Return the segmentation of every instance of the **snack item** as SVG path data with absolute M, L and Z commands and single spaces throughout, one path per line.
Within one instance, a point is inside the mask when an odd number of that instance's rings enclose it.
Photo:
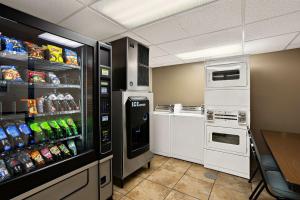
M 44 104 L 43 108 L 44 112 L 51 113 L 56 112 L 56 109 L 52 100 L 50 99 L 48 99 L 50 98 L 46 96 L 44 99 Z
M 58 78 L 53 72 L 49 72 L 48 75 L 48 77 L 49 81 L 47 81 L 56 85 L 59 85 L 60 84 L 60 80 Z
M 62 50 L 62 48 L 55 46 L 51 45 L 47 45 L 47 48 L 49 52 L 49 60 L 52 62 L 56 62 L 63 63 Z
M 41 142 L 45 142 L 47 139 L 46 135 L 43 131 L 39 125 L 39 123 L 35 122 L 31 123 L 30 122 L 30 126 L 29 124 L 31 130 L 34 132 L 34 136 L 35 140 L 37 143 Z
M 63 131 L 55 120 L 52 120 L 48 121 L 48 122 L 50 126 L 54 132 L 55 134 L 55 138 L 58 139 L 62 138 L 64 137 L 63 132 Z
M 36 99 L 37 105 L 37 109 L 38 113 L 42 114 L 43 112 L 44 114 L 44 106 L 45 98 L 43 97 L 38 98 Z
M 28 144 L 33 145 L 31 144 L 35 144 L 34 138 L 33 134 L 31 130 L 25 122 L 20 122 L 16 125 L 18 125 L 18 128 L 21 133 L 21 136 L 23 140 L 24 140 L 26 145 Z
M 58 147 L 55 145 L 49 145 L 48 147 L 51 153 L 54 157 L 56 160 L 62 159 L 62 154 Z
M 68 93 L 65 93 L 65 98 L 64 98 L 72 109 L 73 110 L 79 110 L 79 107 L 76 103 L 72 95 Z
M 65 136 L 65 137 L 69 137 L 72 136 L 72 133 L 68 125 L 64 119 L 58 119 L 57 122 L 59 126 L 63 129 Z
M 34 168 L 35 170 L 35 166 L 30 158 L 30 156 L 27 152 L 23 151 L 22 151 L 18 153 L 18 160 L 20 161 L 23 166 L 24 171 L 28 172 L 33 170 Z
M 40 151 L 44 158 L 46 162 L 49 162 L 53 161 L 53 157 L 48 148 L 47 147 L 43 147 Z
M 7 135 L 6 135 L 4 130 L 1 126 L 0 128 L 0 152 L 7 152 L 11 150 L 12 148 L 12 147 L 9 141 L 8 140 Z M 0 173 L 0 182 L 1 180 L 1 171 Z
M 27 52 L 26 51 L 22 42 L 22 41 L 13 38 L 5 37 L 7 36 L 2 36 L 1 39 L 2 47 L 3 51 L 8 53 L 13 54 L 26 55 Z
M 33 161 L 34 159 L 35 164 L 39 167 L 43 166 L 45 163 L 45 162 L 42 156 L 39 152 L 38 150 L 34 150 L 30 152 L 30 156 Z
M 65 63 L 67 64 L 74 65 L 78 65 L 77 54 L 76 52 L 68 49 L 64 49 L 65 55 Z
M 46 74 L 44 72 L 40 72 L 36 71 L 27 70 L 27 74 L 28 82 L 31 83 L 45 83 L 46 81 Z
M 21 139 L 20 133 L 16 126 L 17 125 L 11 124 L 7 124 L 3 127 L 5 127 L 6 132 L 10 138 L 11 142 L 12 143 L 14 147 L 21 148 L 22 148 L 26 145 L 25 144 L 22 138 Z
M 5 163 L 3 159 L 0 159 L 0 182 L 4 182 L 3 181 L 8 179 L 9 177 L 10 179 L 10 175 L 5 164 Z
M 68 148 L 62 143 L 58 145 L 59 148 L 65 157 L 70 157 L 71 155 L 71 154 Z
M 33 115 L 38 114 L 36 104 L 36 100 L 34 99 L 21 99 L 21 101 L 27 101 L 28 113 L 29 115 Z
M 28 56 L 32 58 L 43 59 L 44 59 L 44 49 L 41 47 L 33 43 L 25 41 L 26 42 L 24 42 L 27 47 L 28 52 Z
M 23 81 L 20 75 L 15 66 L 3 65 L 1 67 L 0 65 L 0 69 L 2 73 L 2 79 L 8 81 Z
M 60 101 L 57 97 L 55 93 L 51 93 L 48 97 L 47 99 L 52 101 L 53 104 L 56 112 L 62 111 L 62 107 L 60 103 Z
M 47 121 L 44 121 L 40 123 L 40 127 L 42 128 L 43 132 L 45 132 L 48 138 L 51 139 L 55 139 L 55 137 L 54 133 L 51 128 Z
M 63 94 L 59 93 L 57 96 L 58 101 L 59 100 L 61 108 L 61 110 L 67 111 L 71 111 L 72 110 L 71 106 L 67 103 L 69 102 L 65 100 L 65 96 Z
M 65 119 L 66 122 L 71 129 L 73 133 L 73 135 L 78 135 L 78 129 L 75 123 L 71 117 L 69 117 Z
M 67 143 L 68 147 L 72 153 L 74 157 L 76 154 L 77 156 L 77 150 L 74 140 L 68 140 Z
M 7 167 L 10 172 L 10 174 L 14 175 L 18 175 L 22 173 L 23 172 L 22 167 L 22 165 L 20 161 L 18 160 L 17 155 L 18 154 L 15 154 L 11 155 L 8 159 L 7 157 L 6 163 Z

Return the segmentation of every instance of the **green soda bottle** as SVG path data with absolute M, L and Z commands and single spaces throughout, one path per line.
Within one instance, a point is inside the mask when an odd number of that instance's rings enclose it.
M 78 135 L 78 129 L 75 123 L 71 117 L 69 117 L 65 119 L 66 122 L 71 129 L 73 133 L 73 135 L 76 135 L 74 136 Z
M 63 131 L 55 120 L 52 120 L 48 121 L 49 124 L 52 129 L 53 130 L 54 130 L 56 140 L 57 139 L 64 138 L 64 136 Z
M 29 126 L 32 131 L 34 132 L 34 137 L 36 142 L 37 140 L 38 144 L 40 142 L 45 142 L 47 139 L 46 135 L 43 131 L 39 125 L 39 123 L 35 122 L 31 122 Z
M 48 138 L 52 140 L 56 139 L 55 136 L 55 135 L 47 121 L 44 121 L 40 123 L 40 126 L 45 133 L 47 134 Z
M 65 137 L 69 137 L 73 135 L 72 134 L 71 130 L 68 125 L 64 119 L 58 119 L 57 122 L 60 127 L 64 130 L 65 136 Z

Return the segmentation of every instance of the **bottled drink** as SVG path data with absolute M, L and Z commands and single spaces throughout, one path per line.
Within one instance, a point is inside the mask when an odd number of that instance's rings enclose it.
M 41 154 L 46 162 L 47 163 L 52 162 L 53 161 L 53 157 L 48 148 L 48 147 L 45 146 L 41 148 L 40 151 Z
M 22 174 L 23 171 L 21 162 L 18 160 L 17 155 L 18 154 L 14 154 L 6 158 L 6 163 L 7 167 L 10 172 L 10 174 L 14 175 L 18 175 Z
M 71 129 L 74 136 L 77 135 L 78 135 L 78 129 L 75 123 L 71 117 L 69 117 L 65 119 L 66 122 Z
M 72 153 L 72 155 L 75 155 L 73 156 L 77 155 L 77 150 L 74 140 L 68 140 L 67 143 L 68 147 Z
M 47 140 L 46 134 L 43 131 L 39 125 L 40 124 L 36 122 L 32 122 L 31 124 L 30 122 L 30 126 L 29 124 L 31 130 L 34 132 L 34 136 L 35 140 L 37 143 L 46 142 Z
M 50 126 L 54 132 L 55 138 L 57 139 L 64 138 L 64 134 L 63 131 L 55 120 L 52 120 L 48 121 L 48 122 Z
M 25 145 L 25 143 L 21 137 L 21 135 L 18 129 L 15 124 L 9 123 L 4 126 L 4 127 L 7 134 L 10 139 L 10 143 L 16 148 L 23 148 Z
M 45 132 L 48 138 L 52 140 L 56 138 L 54 132 L 51 128 L 47 121 L 42 121 L 44 122 L 40 122 L 40 124 L 39 124 L 41 128 L 43 131 L 44 132 Z
M 64 157 L 70 157 L 71 155 L 71 154 L 68 148 L 62 143 L 58 145 L 59 148 L 63 154 Z
M 35 142 L 33 134 L 31 130 L 25 122 L 20 121 L 20 122 L 17 123 L 18 128 L 21 133 L 21 136 L 25 143 L 25 145 L 30 145 L 35 144 Z
M 12 146 L 8 140 L 7 136 L 3 128 L 1 126 L 0 128 L 0 152 L 7 152 L 11 150 L 12 150 Z M 0 176 L 0 180 L 1 182 L 1 178 Z M 1 173 L 0 175 L 1 177 Z
M 69 137 L 73 135 L 72 134 L 71 130 L 68 125 L 64 119 L 60 119 L 58 120 L 57 121 L 58 125 L 63 129 L 65 137 Z
M 31 158 L 35 163 L 35 164 L 37 167 L 41 167 L 45 165 L 45 162 L 42 156 L 38 150 L 33 150 L 29 153 Z
M 35 166 L 32 161 L 29 154 L 25 151 L 22 151 L 18 152 L 18 159 L 21 163 L 23 166 L 24 171 L 29 172 L 35 169 Z
M 54 145 L 52 144 L 48 146 L 49 149 L 51 153 L 54 157 L 55 160 L 61 160 L 63 158 L 62 154 L 60 150 L 57 146 L 58 145 Z

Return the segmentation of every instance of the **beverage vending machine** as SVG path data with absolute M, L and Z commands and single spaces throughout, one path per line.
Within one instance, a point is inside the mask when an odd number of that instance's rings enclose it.
M 104 200 L 112 198 L 113 193 L 112 174 L 112 157 L 113 159 L 112 150 L 112 126 L 111 118 L 112 120 L 111 103 L 111 91 L 112 80 L 111 67 L 112 62 L 111 58 L 112 48 L 110 45 L 104 43 L 98 42 L 98 69 L 96 74 L 97 83 L 95 87 L 96 95 L 98 99 L 94 106 L 98 105 L 98 109 L 99 113 L 95 123 L 99 127 L 95 130 L 99 130 L 99 142 L 98 146 L 99 148 L 98 152 L 99 164 L 99 174 L 100 200 Z
M 22 199 L 98 199 L 98 163 L 95 150 L 95 140 L 93 119 L 95 114 L 93 110 L 93 79 L 94 69 L 96 61 L 97 41 L 85 37 L 45 21 L 0 4 L 0 117 L 0 200 L 13 198 Z

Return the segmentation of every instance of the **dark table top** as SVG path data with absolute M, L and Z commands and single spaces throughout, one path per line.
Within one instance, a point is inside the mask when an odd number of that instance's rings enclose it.
M 300 134 L 294 133 L 281 132 L 265 130 L 261 130 L 262 134 L 268 147 L 277 163 L 279 168 L 287 183 L 296 186 L 300 186 Z

